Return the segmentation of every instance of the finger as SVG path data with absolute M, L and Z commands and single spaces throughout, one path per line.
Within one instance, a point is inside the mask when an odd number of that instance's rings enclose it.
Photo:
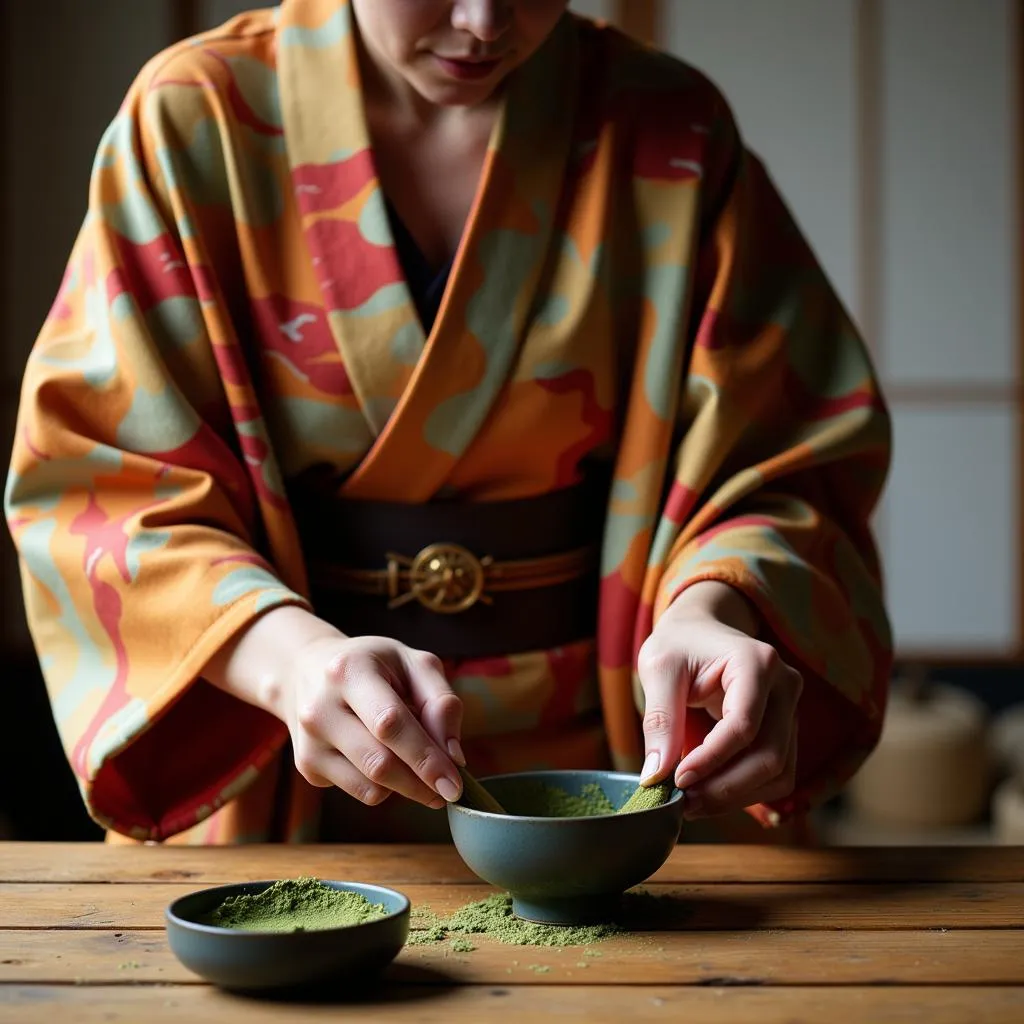
M 350 712 L 345 712 L 338 719 L 333 733 L 328 739 L 366 779 L 378 787 L 399 793 L 409 799 L 435 809 L 444 805 L 444 800 L 431 788 L 418 778 L 408 766 L 394 753 L 372 737 L 361 720 Z
M 410 701 L 426 733 L 445 751 L 456 764 L 465 766 L 466 760 L 460 743 L 463 712 L 462 702 L 452 689 L 444 673 L 442 662 L 434 655 L 421 651 L 409 651 L 404 660 L 409 686 Z
M 686 714 L 688 674 L 684 656 L 680 653 L 649 648 L 645 645 L 638 660 L 638 673 L 645 700 L 643 727 L 646 755 L 641 774 L 641 783 L 649 784 L 659 781 L 671 773 L 682 753 Z
M 427 735 L 413 712 L 396 690 L 381 677 L 380 668 L 368 666 L 360 670 L 350 664 L 344 690 L 344 696 L 349 708 L 361 721 L 373 738 L 403 761 L 423 783 L 447 801 L 454 802 L 461 795 L 461 780 L 457 770 L 446 753 Z
M 685 810 L 685 815 L 688 820 L 694 820 L 733 810 L 739 810 L 759 804 L 765 804 L 784 799 L 792 794 L 795 786 L 795 768 L 797 757 L 798 746 L 794 737 L 787 759 L 787 771 L 767 785 L 750 793 L 743 799 L 730 806 L 717 806 L 709 805 L 699 798 L 691 805 L 688 800 Z
M 328 788 L 335 786 L 366 805 L 373 806 L 380 804 L 391 794 L 389 790 L 375 784 L 355 768 L 353 764 L 342 754 L 325 746 L 315 753 L 304 758 L 296 757 L 296 767 L 309 784 L 321 788 Z
M 796 780 L 796 767 L 799 747 L 795 730 L 787 761 L 786 771 L 777 779 L 748 796 L 748 801 L 744 806 L 748 807 L 758 804 L 767 804 L 784 799 L 793 793 Z
M 786 789 L 786 777 L 795 775 L 796 740 L 795 723 L 795 706 L 784 689 L 774 691 L 769 701 L 760 733 L 756 741 L 732 762 L 697 786 L 690 788 L 686 794 L 686 813 L 688 817 L 706 816 L 744 808 L 756 802 L 761 791 L 779 784 L 778 789 Z M 780 793 L 771 798 L 779 799 Z
M 722 717 L 711 730 L 700 745 L 688 753 L 676 770 L 676 785 L 682 789 L 691 788 L 720 769 L 755 741 L 761 729 L 769 694 L 780 678 L 780 669 L 785 668 L 774 651 L 769 648 L 760 661 L 755 657 L 732 660 L 723 671 L 723 688 L 725 692 L 722 708 Z

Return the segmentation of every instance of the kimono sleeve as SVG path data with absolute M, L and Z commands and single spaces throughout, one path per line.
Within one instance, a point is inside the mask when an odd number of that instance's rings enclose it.
M 891 661 L 891 640 L 870 520 L 888 471 L 891 425 L 864 345 L 760 162 L 738 146 L 698 254 L 693 305 L 694 339 L 684 391 L 674 477 L 659 528 L 673 539 L 654 598 L 656 617 L 683 590 L 698 580 L 721 580 L 740 590 L 758 610 L 768 639 L 805 677 L 798 714 L 797 787 L 793 795 L 774 806 L 749 809 L 764 824 L 779 824 L 849 778 L 879 738 Z M 687 736 L 688 747 L 699 743 L 710 724 L 703 712 L 691 715 L 696 732 Z
M 25 373 L 5 506 L 20 561 L 27 615 L 64 747 L 93 818 L 107 828 L 138 839 L 162 839 L 200 822 L 251 782 L 287 739 L 278 720 L 221 692 L 200 678 L 201 668 L 229 638 L 271 607 L 304 602 L 261 554 L 262 507 L 276 499 L 273 466 L 252 449 L 253 410 L 238 412 L 229 345 L 211 342 L 211 323 L 223 313 L 214 270 L 202 264 L 184 208 L 158 191 L 160 131 L 144 114 L 150 98 L 141 77 L 102 141 L 92 174 L 88 212 L 56 301 L 32 350 Z

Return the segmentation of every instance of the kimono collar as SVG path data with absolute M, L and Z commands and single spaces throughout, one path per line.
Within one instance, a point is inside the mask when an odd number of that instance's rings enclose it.
M 285 0 L 279 12 L 277 65 L 287 155 L 308 250 L 320 287 L 325 311 L 353 389 L 376 442 L 344 486 L 348 496 L 420 502 L 433 496 L 477 433 L 505 384 L 529 323 L 564 182 L 576 105 L 578 55 L 575 22 L 567 14 L 534 56 L 508 78 L 476 195 L 456 256 L 441 309 L 429 337 L 425 336 L 401 269 L 374 164 L 361 90 L 353 13 L 347 0 Z

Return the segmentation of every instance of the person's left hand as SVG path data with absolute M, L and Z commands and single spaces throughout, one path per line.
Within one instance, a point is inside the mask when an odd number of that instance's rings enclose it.
M 799 673 L 786 664 L 772 646 L 755 638 L 757 622 L 753 608 L 738 591 L 718 581 L 703 581 L 690 585 L 663 614 L 639 654 L 638 671 L 645 698 L 643 726 L 647 756 L 640 779 L 647 784 L 675 774 L 675 784 L 686 792 L 686 816 L 693 819 L 784 798 L 794 789 L 797 747 L 796 710 L 803 683 Z M 684 732 L 687 708 L 703 708 L 717 721 L 702 743 L 683 757 Z

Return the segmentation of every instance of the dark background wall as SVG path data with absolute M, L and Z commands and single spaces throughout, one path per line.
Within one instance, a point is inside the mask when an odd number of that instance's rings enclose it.
M 45 4 L 25 0 L 1 0 L 0 5 L 0 140 L 0 331 L 0 449 L 6 474 L 21 374 L 32 341 L 56 293 L 69 251 L 85 211 L 90 168 L 99 139 L 135 74 L 149 57 L 172 42 L 183 27 L 182 12 L 197 5 L 175 0 L 49 0 Z M 14 548 L 4 527 L 0 543 L 0 817 L 18 837 L 42 839 L 92 838 L 101 835 L 87 818 L 61 748 L 25 624 Z

